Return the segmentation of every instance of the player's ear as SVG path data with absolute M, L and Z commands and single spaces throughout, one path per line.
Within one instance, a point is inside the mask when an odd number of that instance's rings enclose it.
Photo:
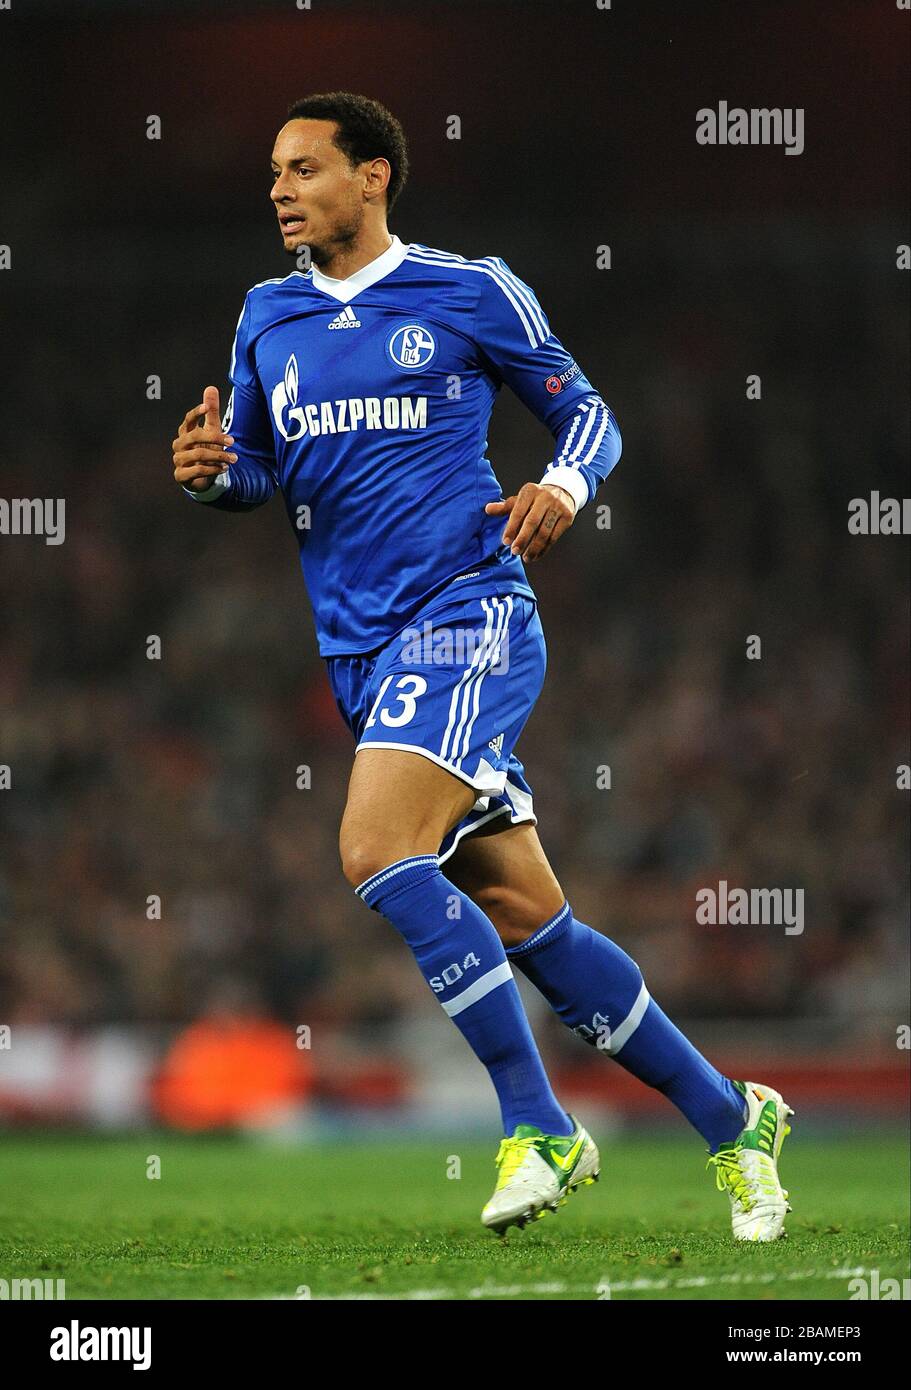
M 378 157 L 368 163 L 367 174 L 367 188 L 374 196 L 387 193 L 389 182 L 391 178 L 391 166 L 388 160 L 382 157 Z

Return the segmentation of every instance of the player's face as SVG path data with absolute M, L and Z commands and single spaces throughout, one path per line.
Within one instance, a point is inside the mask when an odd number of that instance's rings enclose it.
M 276 208 L 285 250 L 293 254 L 303 244 L 310 246 L 311 258 L 317 266 L 328 262 L 342 244 L 353 241 L 359 232 L 364 214 L 364 175 L 351 166 L 346 156 L 332 141 L 337 125 L 333 120 L 301 119 L 289 121 L 278 134 L 272 154 L 273 186 L 270 196 Z

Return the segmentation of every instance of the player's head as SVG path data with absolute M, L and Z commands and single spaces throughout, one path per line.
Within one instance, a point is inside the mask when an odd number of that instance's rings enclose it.
M 318 265 L 327 262 L 343 243 L 355 241 L 367 219 L 384 224 L 409 174 L 405 133 L 395 117 L 376 100 L 343 91 L 308 96 L 289 107 L 288 120 L 278 133 L 272 154 L 274 184 L 270 195 L 278 211 L 285 249 L 293 254 L 303 244 L 309 245 L 312 259 Z

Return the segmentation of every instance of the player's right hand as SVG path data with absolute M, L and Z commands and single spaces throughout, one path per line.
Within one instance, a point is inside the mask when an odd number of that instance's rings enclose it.
M 218 388 L 209 385 L 204 391 L 202 403 L 188 411 L 179 427 L 177 436 L 172 442 L 175 482 L 199 492 L 211 486 L 213 477 L 225 471 L 230 463 L 237 462 L 237 455 L 227 450 L 235 439 L 222 431 Z M 204 417 L 204 424 L 200 425 L 200 417 Z

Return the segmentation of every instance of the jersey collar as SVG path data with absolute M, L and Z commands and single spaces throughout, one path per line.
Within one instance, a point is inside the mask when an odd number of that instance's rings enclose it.
M 368 288 L 386 276 L 398 266 L 405 257 L 409 249 L 409 245 L 403 244 L 397 236 L 393 234 L 392 243 L 387 249 L 372 261 L 345 279 L 338 279 L 326 276 L 314 265 L 311 270 L 312 282 L 316 288 L 344 303 L 348 302 L 364 289 Z

